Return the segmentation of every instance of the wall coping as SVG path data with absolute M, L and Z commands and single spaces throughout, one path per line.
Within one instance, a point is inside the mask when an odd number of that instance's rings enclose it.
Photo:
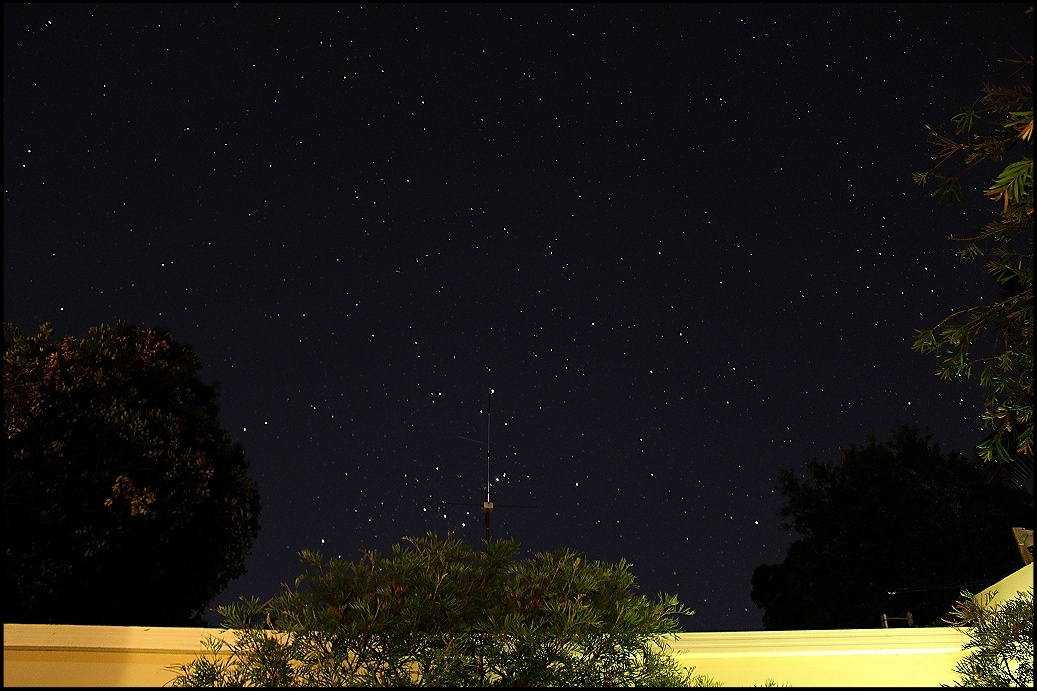
M 232 633 L 218 628 L 76 625 L 14 624 L 4 623 L 3 628 L 3 648 L 9 650 L 87 651 L 91 652 L 194 653 L 201 654 L 208 653 L 205 643 L 210 636 L 232 642 Z
M 861 629 L 769 631 L 680 632 L 675 639 L 665 639 L 672 652 L 686 652 L 760 656 L 845 654 L 849 651 L 886 654 L 891 651 L 925 653 L 960 649 L 967 637 L 962 631 L 949 627 Z M 215 628 L 17 624 L 3 624 L 4 648 L 8 650 L 38 650 L 207 653 L 205 642 L 211 637 L 232 642 L 233 632 Z
M 697 656 L 707 655 L 713 657 L 778 657 L 782 656 L 868 654 L 925 654 L 960 651 L 964 642 L 968 640 L 965 632 L 949 627 L 928 627 L 929 628 L 857 629 L 717 632 L 684 632 L 674 641 L 669 641 L 670 650 L 675 653 L 693 653 Z

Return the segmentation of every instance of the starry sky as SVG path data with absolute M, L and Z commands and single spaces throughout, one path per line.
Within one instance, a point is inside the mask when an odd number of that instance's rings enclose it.
M 1024 4 L 684 4 L 39 4 L 4 5 L 4 319 L 32 332 L 46 320 L 64 335 L 117 319 L 165 328 L 200 354 L 203 380 L 222 386 L 220 421 L 243 446 L 262 495 L 261 529 L 246 569 L 212 604 L 273 595 L 300 572 L 299 549 L 352 559 L 364 548 L 387 552 L 405 536 L 448 532 L 480 546 L 488 464 L 494 510 L 490 534 L 517 539 L 526 554 L 568 547 L 597 560 L 628 559 L 644 594 L 671 593 L 697 612 L 685 630 L 762 630 L 749 579 L 757 564 L 780 562 L 793 536 L 780 530 L 777 472 L 890 434 L 899 422 L 917 423 L 946 449 L 968 450 L 984 437 L 978 384 L 937 380 L 935 360 L 910 351 L 913 331 L 993 292 L 981 264 L 959 264 L 947 235 L 975 229 L 988 212 L 976 179 L 968 204 L 942 208 L 910 179 L 931 160 L 924 124 L 943 125 L 978 96 L 981 84 L 1007 79 L 1012 47 L 1032 54 L 1033 28 Z

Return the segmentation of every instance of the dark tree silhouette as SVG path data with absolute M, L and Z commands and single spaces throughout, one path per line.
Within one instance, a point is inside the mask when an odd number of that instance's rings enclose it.
M 802 536 L 791 545 L 782 564 L 758 566 L 753 573 L 751 598 L 764 610 L 763 623 L 769 629 L 873 628 L 880 625 L 881 614 L 904 617 L 909 610 L 919 625 L 934 623 L 950 611 L 960 590 L 984 588 L 1022 566 L 1010 529 L 1030 523 L 1033 495 L 1002 483 L 991 482 L 980 459 L 969 459 L 956 452 L 945 453 L 915 426 L 902 425 L 882 444 L 871 437 L 863 447 L 850 446 L 838 465 L 813 459 L 807 463 L 805 481 L 788 469 L 780 472 L 780 491 L 787 501 L 780 511 L 785 528 Z
M 244 573 L 244 560 L 258 531 L 259 496 L 254 482 L 248 477 L 244 451 L 217 422 L 217 387 L 200 381 L 201 362 L 189 346 L 177 343 L 165 331 L 121 323 L 93 327 L 85 338 L 54 338 L 51 326 L 44 324 L 37 335 L 28 335 L 9 323 L 4 325 L 4 585 L 4 622 L 142 625 L 185 625 L 201 622 L 200 613 L 230 580 Z

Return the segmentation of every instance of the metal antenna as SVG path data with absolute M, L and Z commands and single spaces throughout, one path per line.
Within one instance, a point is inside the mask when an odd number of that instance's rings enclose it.
M 486 439 L 487 461 L 487 469 L 486 500 L 483 506 L 485 518 L 485 538 L 488 542 L 490 538 L 490 517 L 494 508 L 491 496 L 491 481 L 490 462 L 491 458 L 490 445 L 490 433 L 491 411 L 492 396 L 494 389 L 490 388 L 488 393 L 487 414 L 487 435 Z
M 487 417 L 487 427 L 485 444 L 486 448 L 486 497 L 483 506 L 485 521 L 485 540 L 490 541 L 490 516 L 494 510 L 495 506 L 492 500 L 492 484 L 490 443 L 491 421 L 491 406 L 494 389 L 489 388 L 486 413 Z M 521 504 L 502 504 L 501 507 L 522 508 L 538 508 L 540 507 Z M 473 503 L 463 502 L 449 502 L 443 501 L 441 505 L 458 505 L 472 507 Z M 459 435 L 458 438 L 481 445 L 485 442 Z

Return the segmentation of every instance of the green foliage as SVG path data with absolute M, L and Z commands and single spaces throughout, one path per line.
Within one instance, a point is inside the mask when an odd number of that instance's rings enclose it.
M 968 591 L 961 591 L 962 600 L 955 604 L 949 623 L 965 631 L 970 640 L 962 647 L 970 653 L 957 664 L 954 670 L 963 677 L 954 685 L 961 687 L 1033 687 L 1034 640 L 1033 588 L 1026 592 L 1020 592 L 1014 598 L 994 607 L 990 607 L 990 601 L 996 593 L 992 593 L 982 602 Z
M 955 138 L 945 136 L 929 125 L 934 164 L 927 172 L 913 174 L 913 180 L 922 186 L 935 179 L 938 183 L 933 194 L 939 201 L 960 202 L 964 200 L 963 176 L 976 166 L 987 161 L 1003 167 L 983 194 L 999 205 L 992 220 L 971 237 L 949 237 L 966 245 L 958 253 L 963 262 L 987 257 L 987 269 L 1000 291 L 988 304 L 978 304 L 955 310 L 932 328 L 917 329 L 912 349 L 935 357 L 941 362 L 936 374 L 943 379 L 967 379 L 978 373 L 981 387 L 985 390 L 983 418 L 994 432 L 976 448 L 986 461 L 1017 462 L 1022 455 L 1032 458 L 1033 338 L 1033 161 L 1032 154 L 1033 110 L 1032 87 L 1028 79 L 1025 84 L 985 85 L 977 102 L 953 118 Z M 1018 56 L 1003 61 L 1017 66 L 1015 74 L 1032 67 L 1032 56 Z M 960 156 L 964 166 L 951 175 L 934 172 Z M 991 343 L 980 352 L 980 339 L 985 336 Z
M 1018 568 L 1018 551 L 1011 534 L 1012 526 L 1026 524 L 1032 514 L 1032 495 L 1019 489 L 986 481 L 988 468 L 957 453 L 945 453 L 916 427 L 903 425 L 881 444 L 871 437 L 863 447 L 850 446 L 838 464 L 816 460 L 807 461 L 805 481 L 789 469 L 780 473 L 779 488 L 786 501 L 780 511 L 785 529 L 799 534 L 781 564 L 758 566 L 753 573 L 751 597 L 764 610 L 763 623 L 769 629 L 875 628 L 882 614 L 903 617 L 908 610 L 921 625 L 938 620 L 961 587 L 974 584 L 986 586 Z
M 244 560 L 258 531 L 259 492 L 247 474 L 244 452 L 217 423 L 217 389 L 200 381 L 201 364 L 191 347 L 175 342 L 167 332 L 121 323 L 93 327 L 85 338 L 55 338 L 49 323 L 32 336 L 9 324 L 4 325 L 4 472 L 5 622 L 140 625 L 186 625 L 199 623 L 202 610 L 232 579 L 244 573 Z
M 635 580 L 625 560 L 615 564 L 588 561 L 570 550 L 539 554 L 530 559 L 516 560 L 518 545 L 513 541 L 487 541 L 485 551 L 477 552 L 449 535 L 444 541 L 431 534 L 425 538 L 404 538 L 412 547 L 394 546 L 390 558 L 369 550 L 356 562 L 332 559 L 326 563 L 322 554 L 305 551 L 299 554 L 307 568 L 284 593 L 266 602 L 243 598 L 239 604 L 218 609 L 225 618 L 222 627 L 237 634 L 228 655 L 218 656 L 223 643 L 210 639 L 211 655 L 179 667 L 175 686 L 657 686 L 716 685 L 709 678 L 692 674 L 667 655 L 665 639 L 677 633 L 676 614 L 694 614 L 664 594 L 654 601 L 635 594 Z

